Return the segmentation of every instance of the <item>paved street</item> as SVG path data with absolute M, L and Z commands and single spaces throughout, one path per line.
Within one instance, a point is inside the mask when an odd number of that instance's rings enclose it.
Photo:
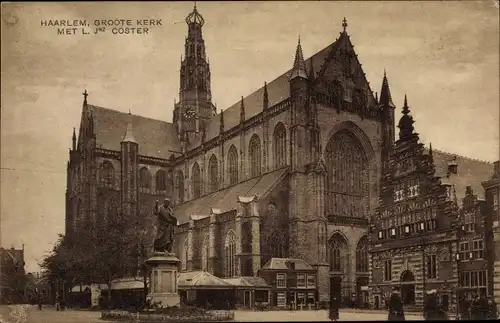
M 46 306 L 42 311 L 38 311 L 37 306 L 17 306 L 14 311 L 16 315 L 11 315 L 12 310 L 5 306 L 0 306 L 0 323 L 78 323 L 100 323 L 105 322 L 100 320 L 100 312 L 67 310 L 63 312 L 58 312 L 54 309 Z M 327 321 L 327 311 L 279 311 L 267 312 L 235 311 L 235 321 L 255 322 L 272 321 L 276 322 L 283 321 Z M 387 320 L 387 316 L 386 312 L 380 311 L 367 311 L 341 310 L 340 315 L 340 320 L 349 321 L 383 321 Z M 406 320 L 419 320 L 423 317 L 419 315 L 407 315 Z M 26 320 L 23 320 L 23 316 L 22 312 L 26 313 Z

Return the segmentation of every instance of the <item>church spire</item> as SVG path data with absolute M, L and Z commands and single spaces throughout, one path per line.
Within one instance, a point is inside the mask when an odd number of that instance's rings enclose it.
M 307 79 L 308 78 L 307 76 L 305 64 L 303 53 L 300 41 L 300 35 L 298 39 L 298 44 L 296 50 L 294 63 L 290 79 L 293 79 L 299 77 Z
M 395 107 L 394 103 L 393 103 L 389 87 L 389 85 L 385 69 L 384 68 L 384 73 L 381 91 L 380 96 L 379 104 L 388 106 L 393 107 Z
M 404 105 L 402 110 L 402 114 L 403 114 L 399 122 L 398 127 L 400 129 L 399 138 L 400 141 L 404 141 L 412 139 L 416 133 L 414 133 L 414 126 L 413 128 L 414 121 L 412 116 L 411 116 L 409 107 L 407 101 L 407 97 L 405 93 Z
M 132 117 L 130 110 L 128 116 L 128 121 L 126 131 L 124 137 L 123 136 L 122 142 L 126 142 L 137 143 L 133 134 Z

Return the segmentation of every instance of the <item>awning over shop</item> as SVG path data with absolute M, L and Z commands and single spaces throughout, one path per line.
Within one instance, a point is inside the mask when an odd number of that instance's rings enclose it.
M 183 272 L 178 275 L 178 288 L 181 289 L 230 289 L 234 287 L 234 286 L 224 280 L 204 271 L 195 271 L 191 272 Z
M 102 291 L 103 290 L 107 290 L 108 288 L 109 287 L 105 284 L 94 284 L 92 285 L 74 285 L 76 286 L 72 287 L 71 292 L 76 293 L 81 292 L 85 292 L 86 290 L 91 291 L 93 287 L 94 288 L 98 288 Z
M 144 282 L 142 278 L 141 277 L 139 278 L 128 278 L 118 279 L 113 281 L 111 286 L 111 290 L 124 290 L 143 289 L 144 287 Z
M 269 289 L 271 288 L 262 277 L 251 277 L 245 276 L 247 277 L 225 278 L 223 280 L 236 287 L 246 287 L 262 289 Z

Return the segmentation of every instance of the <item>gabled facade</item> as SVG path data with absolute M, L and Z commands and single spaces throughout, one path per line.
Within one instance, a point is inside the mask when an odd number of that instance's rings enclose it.
M 454 257 L 457 251 L 457 239 L 456 232 L 458 209 L 453 200 L 451 186 L 443 185 L 435 174 L 431 147 L 428 154 L 424 153 L 423 144 L 419 143 L 419 135 L 414 132 L 413 121 L 406 98 L 399 123 L 399 137 L 389 155 L 387 164 L 384 168 L 381 182 L 380 205 L 375 213 L 370 235 L 371 243 L 372 276 L 371 282 L 373 303 L 382 304 L 394 287 L 400 288 L 404 304 L 408 306 L 423 307 L 424 292 L 435 288 L 451 299 L 457 286 L 457 269 Z

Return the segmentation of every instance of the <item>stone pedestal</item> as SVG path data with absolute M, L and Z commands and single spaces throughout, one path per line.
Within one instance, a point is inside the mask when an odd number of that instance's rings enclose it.
M 167 253 L 155 252 L 150 258 L 145 261 L 146 265 L 151 269 L 150 274 L 150 289 L 147 298 L 152 303 L 161 303 L 162 307 L 180 306 L 180 297 L 178 291 L 178 276 L 180 260 L 173 254 Z

